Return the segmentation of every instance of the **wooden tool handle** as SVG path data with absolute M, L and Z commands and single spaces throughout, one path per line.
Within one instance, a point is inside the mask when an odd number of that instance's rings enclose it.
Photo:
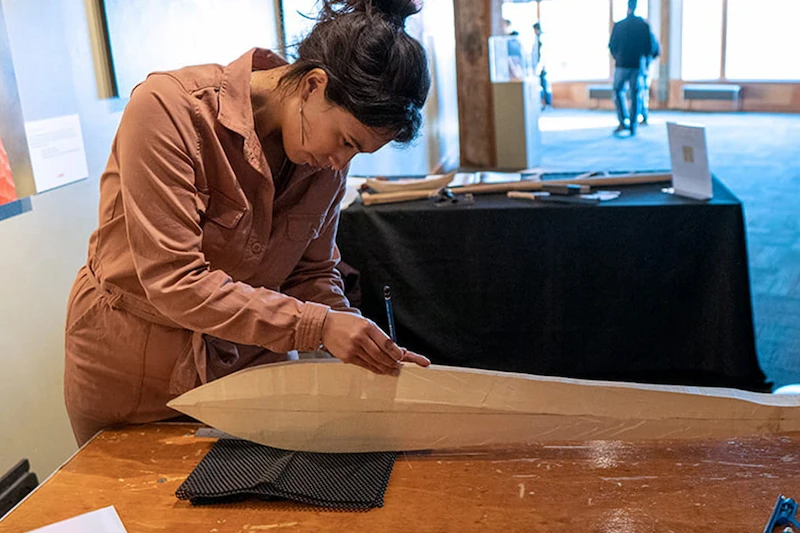
M 520 199 L 535 200 L 536 196 L 532 192 L 512 191 L 507 191 L 507 197 L 514 199 Z
M 365 206 L 399 202 L 424 199 L 436 196 L 438 189 L 433 190 L 417 190 L 397 192 L 387 193 L 369 193 L 365 192 L 361 193 L 362 202 Z

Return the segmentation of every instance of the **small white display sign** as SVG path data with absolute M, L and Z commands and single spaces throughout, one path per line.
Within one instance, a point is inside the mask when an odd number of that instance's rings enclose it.
M 56 523 L 35 530 L 30 533 L 127 533 L 113 505 L 98 510 L 87 513 Z
M 700 200 L 707 200 L 713 198 L 712 181 L 709 164 L 705 130 L 704 126 L 699 126 L 669 122 L 667 126 L 672 172 L 672 186 L 674 194 Z
M 48 119 L 26 122 L 25 127 L 37 194 L 88 177 L 88 169 L 82 136 L 79 116 L 75 114 Z

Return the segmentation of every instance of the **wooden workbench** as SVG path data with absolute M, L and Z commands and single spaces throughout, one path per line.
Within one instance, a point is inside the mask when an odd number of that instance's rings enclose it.
M 174 492 L 210 448 L 214 440 L 194 437 L 196 424 L 153 424 L 106 431 L 98 435 L 0 522 L 0 533 L 22 532 L 113 504 L 129 532 L 252 532 L 256 531 L 419 532 L 455 531 L 550 532 L 562 531 L 635 533 L 709 531 L 761 533 L 779 493 L 796 498 L 800 496 L 800 436 L 726 440 L 642 442 L 580 441 L 544 445 L 534 444 L 512 449 L 477 449 L 400 454 L 396 463 L 385 496 L 385 507 L 367 512 L 334 512 L 286 502 L 249 501 L 244 503 L 196 507 L 176 499 Z

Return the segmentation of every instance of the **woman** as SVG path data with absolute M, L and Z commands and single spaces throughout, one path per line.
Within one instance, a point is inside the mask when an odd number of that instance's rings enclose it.
M 428 359 L 398 347 L 378 328 L 351 308 L 343 293 L 335 236 L 348 163 L 357 152 L 374 152 L 389 141 L 408 142 L 416 135 L 430 83 L 424 49 L 403 30 L 406 17 L 418 11 L 412 0 L 326 0 L 316 25 L 298 49 L 298 60 L 290 65 L 270 51 L 254 49 L 227 66 L 204 65 L 151 75 L 134 90 L 122 118 L 100 186 L 99 226 L 90 239 L 88 261 L 79 273 L 70 295 L 66 334 L 65 400 L 77 441 L 82 444 L 100 429 L 116 424 L 150 422 L 177 415 L 164 405 L 172 398 L 200 384 L 248 366 L 287 359 L 289 353 L 324 348 L 337 358 L 381 374 L 396 374 L 403 359 L 427 367 Z

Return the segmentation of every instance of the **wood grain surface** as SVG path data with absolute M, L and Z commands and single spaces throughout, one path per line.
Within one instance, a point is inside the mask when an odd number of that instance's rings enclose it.
M 384 507 L 367 512 L 333 512 L 286 502 L 250 501 L 236 504 L 195 507 L 174 497 L 177 488 L 210 448 L 214 440 L 194 437 L 196 424 L 155 424 L 105 431 L 95 438 L 0 523 L 2 533 L 21 532 L 114 504 L 128 532 L 174 532 L 343 531 L 463 532 L 467 531 L 548 532 L 564 531 L 633 533 L 711 531 L 762 532 L 778 494 L 800 498 L 800 436 L 724 440 L 670 441 L 635 443 L 620 441 L 581 441 L 528 445 L 511 449 L 475 449 L 401 454 L 396 462 L 386 494 Z

